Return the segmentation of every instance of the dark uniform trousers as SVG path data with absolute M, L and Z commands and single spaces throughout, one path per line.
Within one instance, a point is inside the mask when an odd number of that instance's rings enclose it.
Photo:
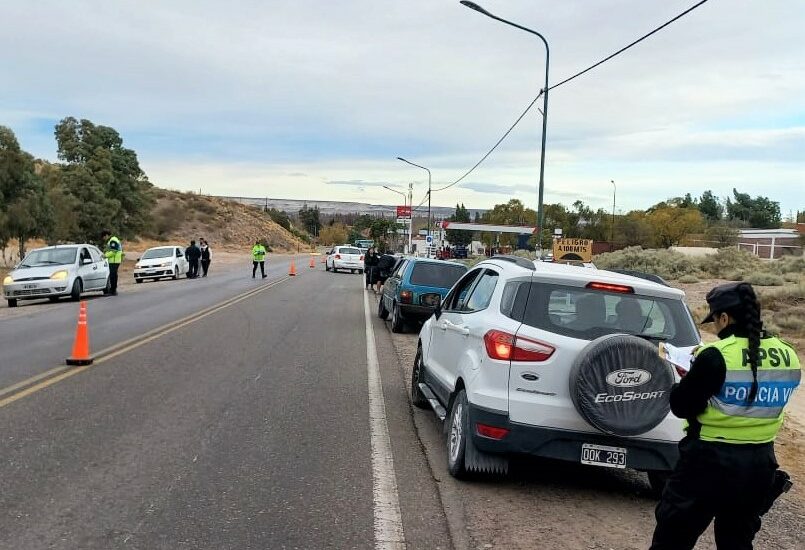
M 777 464 L 772 443 L 764 444 L 734 444 L 710 442 L 687 437 L 680 442 L 680 458 L 676 469 L 669 479 L 663 493 L 663 497 L 655 512 L 657 524 L 650 550 L 684 550 L 693 549 L 698 538 L 714 519 L 715 544 L 719 550 L 752 550 L 752 542 L 761 524 L 759 512 L 772 485 Z

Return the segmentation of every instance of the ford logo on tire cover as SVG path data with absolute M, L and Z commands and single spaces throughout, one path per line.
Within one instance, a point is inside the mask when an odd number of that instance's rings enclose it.
M 610 373 L 606 377 L 606 381 L 610 386 L 617 387 L 633 387 L 642 385 L 648 382 L 652 377 L 650 372 L 640 369 L 621 369 Z

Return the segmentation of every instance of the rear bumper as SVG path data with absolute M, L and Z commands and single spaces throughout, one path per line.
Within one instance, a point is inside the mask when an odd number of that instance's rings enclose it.
M 433 314 L 435 308 L 427 306 L 404 304 L 400 304 L 400 310 L 402 314 L 406 319 L 426 320 Z
M 673 470 L 679 457 L 677 442 L 648 440 L 611 436 L 603 434 L 568 431 L 510 422 L 507 414 L 492 411 L 470 404 L 469 409 L 469 417 L 473 441 L 480 450 L 493 453 L 519 453 L 580 463 L 581 449 L 583 443 L 627 448 L 626 467 L 637 470 Z M 476 422 L 509 429 L 509 433 L 500 441 L 477 435 L 475 428 Z
M 363 270 L 364 266 L 361 262 L 348 262 L 341 260 L 334 260 L 333 265 L 334 269 L 338 269 Z

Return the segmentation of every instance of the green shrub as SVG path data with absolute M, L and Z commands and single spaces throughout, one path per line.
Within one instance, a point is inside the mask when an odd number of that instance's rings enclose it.
M 800 274 L 805 273 L 805 256 L 787 256 L 775 262 L 774 262 L 779 273 L 784 274 Z
M 805 303 L 805 283 L 801 283 L 797 285 L 791 285 L 780 288 L 765 290 L 759 293 L 759 297 L 762 309 L 768 309 L 775 310 L 780 308 L 780 306 L 787 306 L 801 304 Z
M 733 270 L 735 271 L 730 271 L 724 274 L 723 278 L 730 281 L 742 281 L 743 279 L 743 274 L 742 272 L 738 270 Z
M 688 274 L 680 277 L 679 276 L 678 282 L 686 284 L 691 284 L 700 282 L 698 278 L 694 275 L 690 274 Z
M 786 282 L 797 283 L 803 281 L 803 274 L 801 273 L 784 273 L 783 278 Z
M 601 254 L 595 257 L 594 262 L 599 269 L 624 269 L 656 274 L 664 278 L 673 280 L 685 275 L 695 275 L 698 271 L 698 267 L 692 259 L 678 252 L 662 249 L 649 249 L 645 250 L 638 246 L 636 247 L 629 247 L 619 251 Z
M 781 286 L 785 283 L 781 276 L 770 273 L 762 272 L 754 272 L 747 275 L 745 281 L 755 286 Z
M 705 256 L 697 259 L 699 267 L 705 272 L 714 277 L 724 278 L 727 273 L 731 274 L 736 271 L 740 271 L 744 273 L 751 271 L 758 271 L 762 270 L 761 261 L 751 253 L 736 247 L 727 247 L 719 249 L 717 253 Z

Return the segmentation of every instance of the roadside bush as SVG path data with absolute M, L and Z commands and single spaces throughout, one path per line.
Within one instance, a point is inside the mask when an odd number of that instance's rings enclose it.
M 755 286 L 781 286 L 785 283 L 781 276 L 770 273 L 762 272 L 754 272 L 746 275 L 745 281 Z
M 167 205 L 156 212 L 154 216 L 154 221 L 155 237 L 163 239 L 179 229 L 185 220 L 186 212 L 184 208 L 176 202 L 172 202 Z
M 686 284 L 691 284 L 700 282 L 699 279 L 694 275 L 689 274 L 679 277 L 678 282 Z
M 207 199 L 196 197 L 190 198 L 188 208 L 205 214 L 210 215 L 214 214 L 217 210 L 216 206 Z
M 743 279 L 743 274 L 741 271 L 735 270 L 736 271 L 731 271 L 724 274 L 723 278 L 730 281 L 742 281 Z
M 805 305 L 805 283 L 801 283 L 797 285 L 792 285 L 774 289 L 764 290 L 759 293 L 759 297 L 762 309 L 769 309 L 773 310 L 780 309 L 780 305 L 784 307 L 789 306 Z
M 761 261 L 754 255 L 744 250 L 734 247 L 720 248 L 717 253 L 698 258 L 698 264 L 701 270 L 709 274 L 713 277 L 724 278 L 726 274 L 738 271 L 745 273 L 751 271 L 755 272 L 761 270 Z
M 800 274 L 805 273 L 805 256 L 786 256 L 774 263 L 777 272 L 784 274 Z
M 795 272 L 797 273 L 784 273 L 783 278 L 786 282 L 797 283 L 801 282 L 803 279 L 803 274 L 801 273 Z
M 649 249 L 645 250 L 641 247 L 629 247 L 619 251 L 601 254 L 595 257 L 594 262 L 599 269 L 622 269 L 633 270 L 656 274 L 666 279 L 673 280 L 685 275 L 695 275 L 699 268 L 693 260 L 678 252 L 662 249 Z

